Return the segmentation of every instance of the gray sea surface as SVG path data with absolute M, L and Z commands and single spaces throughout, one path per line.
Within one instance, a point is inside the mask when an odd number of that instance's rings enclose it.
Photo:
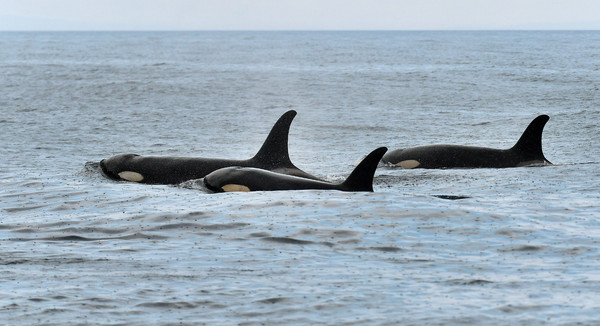
M 0 324 L 15 325 L 202 325 L 598 325 L 600 316 L 600 31 L 500 32 L 0 32 Z M 438 143 L 510 148 L 537 114 L 551 116 L 543 135 L 544 152 L 552 166 L 494 169 L 405 170 L 382 166 L 377 170 L 373 193 L 348 193 L 333 191 L 297 191 L 209 194 L 198 179 L 174 186 L 114 182 L 100 175 L 98 161 L 120 153 L 241 159 L 252 157 L 279 116 L 290 109 L 298 112 L 290 131 L 289 147 L 292 161 L 303 170 L 336 183 L 344 179 L 360 159 L 378 146 L 397 148 Z

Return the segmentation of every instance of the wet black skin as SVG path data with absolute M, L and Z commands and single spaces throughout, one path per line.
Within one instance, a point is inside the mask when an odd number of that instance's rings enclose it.
M 312 179 L 319 179 L 296 167 L 290 160 L 288 150 L 288 138 L 290 125 L 297 112 L 291 110 L 282 115 L 273 127 L 259 151 L 254 157 L 244 160 L 238 160 L 211 158 L 142 156 L 135 154 L 120 154 L 101 161 L 100 166 L 105 175 L 115 180 L 124 180 L 119 174 L 126 171 L 136 173 L 144 177 L 139 183 L 156 184 L 176 184 L 190 180 L 199 179 L 218 169 L 231 166 L 254 167 L 302 177 Z
M 451 145 L 435 145 L 415 147 L 404 149 L 400 149 L 388 152 L 381 160 L 385 163 L 396 165 L 405 161 L 419 161 L 417 168 L 437 169 L 442 168 L 502 168 L 535 165 L 547 165 L 551 164 L 544 156 L 542 149 L 542 133 L 545 125 L 550 118 L 546 115 L 540 115 L 533 120 L 526 129 L 517 143 L 511 149 L 497 149 L 482 147 Z
M 238 191 L 262 191 L 285 190 L 305 190 L 309 189 L 322 190 L 356 191 L 373 192 L 372 184 L 375 171 L 381 158 L 387 150 L 384 146 L 375 150 L 362 160 L 360 164 L 356 167 L 344 182 L 337 184 L 277 173 L 257 168 L 231 167 L 220 169 L 211 173 L 204 178 L 204 185 L 210 190 L 217 192 L 229 191 L 228 186 L 233 186 Z

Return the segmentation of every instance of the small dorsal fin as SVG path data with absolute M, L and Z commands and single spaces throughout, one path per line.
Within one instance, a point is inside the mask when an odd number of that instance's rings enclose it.
M 379 147 L 364 158 L 341 185 L 343 190 L 354 191 L 373 191 L 373 186 L 372 186 L 374 175 L 380 160 L 387 150 L 387 147 Z
M 535 159 L 543 160 L 547 162 L 543 154 L 542 147 L 542 133 L 545 126 L 549 119 L 549 115 L 540 115 L 531 122 L 515 145 L 511 148 Z
M 297 113 L 293 109 L 283 114 L 274 125 L 259 151 L 257 153 L 252 159 L 253 160 L 261 163 L 264 167 L 264 168 L 273 169 L 280 167 L 296 168 L 292 163 L 289 156 L 288 147 L 288 139 L 290 126 Z

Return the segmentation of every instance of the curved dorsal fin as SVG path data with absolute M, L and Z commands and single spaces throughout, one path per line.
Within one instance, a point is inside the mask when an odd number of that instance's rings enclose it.
M 277 121 L 272 128 L 269 134 L 265 140 L 262 146 L 252 160 L 259 162 L 266 168 L 273 169 L 279 167 L 297 168 L 292 163 L 289 156 L 288 147 L 288 138 L 290 126 L 297 113 L 293 109 L 283 114 Z
M 341 185 L 343 190 L 356 191 L 373 191 L 373 187 L 372 185 L 375 172 L 379 162 L 387 150 L 387 147 L 381 147 L 376 149 L 364 158 Z
M 534 158 L 542 160 L 547 161 L 543 155 L 542 146 L 542 133 L 545 126 L 549 119 L 549 115 L 540 115 L 531 122 L 515 145 L 512 148 L 512 150 L 516 150 Z

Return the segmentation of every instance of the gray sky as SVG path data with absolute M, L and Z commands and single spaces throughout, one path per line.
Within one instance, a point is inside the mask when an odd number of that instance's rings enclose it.
M 383 30 L 435 30 L 458 29 L 600 29 L 600 0 L 0 0 L 0 30 Z

